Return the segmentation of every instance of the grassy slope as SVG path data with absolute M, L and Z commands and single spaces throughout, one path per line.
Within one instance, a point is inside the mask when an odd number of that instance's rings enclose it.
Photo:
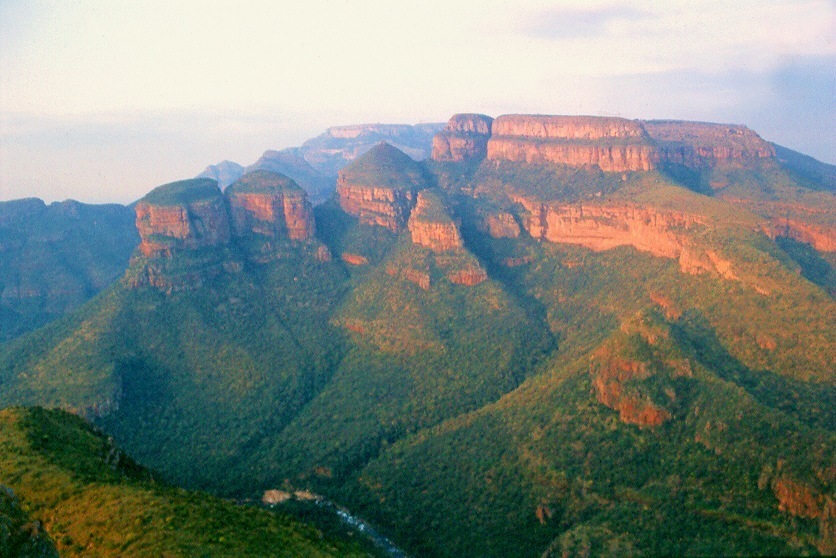
M 13 408 L 0 412 L 0 480 L 12 488 L 31 517 L 39 519 L 50 534 L 62 556 L 92 555 L 251 556 L 338 556 L 363 554 L 355 546 L 322 538 L 320 533 L 285 516 L 253 508 L 243 507 L 203 494 L 175 489 L 155 481 L 153 476 L 115 448 L 109 438 L 90 429 L 81 419 L 59 411 Z
M 14 345 L 0 361 L 1 405 L 27 397 L 35 401 L 49 388 L 66 406 L 121 390 L 121 407 L 100 423 L 142 461 L 155 464 L 171 478 L 226 493 L 254 492 L 284 482 L 314 486 L 376 520 L 416 553 L 507 555 L 526 548 L 534 555 L 546 550 L 672 553 L 797 553 L 814 549 L 820 528 L 813 519 L 791 519 L 780 513 L 771 489 L 780 472 L 832 498 L 833 486 L 825 465 L 833 461 L 833 299 L 794 270 L 791 259 L 757 230 L 758 217 L 670 184 L 659 175 L 596 177 L 581 197 L 602 193 L 602 203 L 630 201 L 702 214 L 719 225 L 697 231 L 691 241 L 730 260 L 741 278 L 734 282 L 711 274 L 683 275 L 677 263 L 624 247 L 602 253 L 522 239 L 490 240 L 465 221 L 465 241 L 492 277 L 483 284 L 464 288 L 439 279 L 428 292 L 387 272 L 387 265 L 430 260 L 406 240 L 379 229 L 361 226 L 329 204 L 317 210 L 318 228 L 335 256 L 347 251 L 368 257 L 370 265 L 341 270 L 338 261 L 324 266 L 300 255 L 215 280 L 199 291 L 166 295 L 150 290 L 113 290 L 77 316 Z M 597 402 L 590 373 L 590 356 L 604 349 L 659 370 L 632 388 L 666 408 L 673 418 L 660 427 L 645 430 L 619 421 L 617 413 Z M 505 182 L 523 180 L 530 168 L 499 169 L 497 178 L 482 167 L 440 184 L 466 181 L 471 172 L 500 206 Z M 638 314 L 655 316 L 658 311 L 668 316 L 652 318 L 668 340 L 658 347 L 620 330 Z M 673 376 L 666 361 L 686 362 L 692 376 Z M 530 264 L 507 269 L 503 259 L 529 255 Z M 61 389 L 69 370 L 78 380 L 78 392 Z M 456 201 L 464 216 L 476 213 L 463 198 Z M 81 392 L 93 377 L 104 387 Z

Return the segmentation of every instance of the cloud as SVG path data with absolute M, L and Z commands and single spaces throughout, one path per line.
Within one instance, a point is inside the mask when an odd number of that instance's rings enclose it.
M 610 25 L 615 22 L 635 22 L 651 17 L 649 12 L 625 5 L 613 5 L 596 7 L 558 7 L 530 14 L 523 18 L 519 31 L 524 35 L 536 38 L 557 39 L 589 38 L 603 35 L 607 33 Z

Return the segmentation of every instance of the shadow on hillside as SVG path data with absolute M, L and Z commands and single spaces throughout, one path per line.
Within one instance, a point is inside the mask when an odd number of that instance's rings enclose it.
M 731 355 L 723 346 L 706 318 L 698 311 L 692 310 L 684 313 L 680 320 L 671 326 L 678 342 L 690 349 L 698 362 L 718 375 L 722 379 L 740 386 L 757 401 L 767 407 L 778 410 L 811 427 L 832 431 L 836 425 L 836 407 L 832 404 L 836 399 L 836 387 L 820 383 L 805 382 L 785 377 L 770 371 L 756 371 L 747 367 Z

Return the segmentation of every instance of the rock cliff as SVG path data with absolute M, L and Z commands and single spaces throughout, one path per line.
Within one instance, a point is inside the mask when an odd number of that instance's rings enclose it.
M 746 126 L 696 122 L 659 120 L 643 122 L 645 129 L 658 145 L 660 163 L 682 165 L 691 168 L 704 168 L 713 166 L 720 162 L 728 162 L 739 165 L 753 160 L 775 158 L 775 148 Z
M 314 235 L 314 222 L 312 208 L 307 199 L 306 192 L 287 176 L 269 171 L 259 170 L 246 175 L 237 181 L 227 190 L 234 229 L 237 236 L 254 234 L 275 238 L 286 236 L 293 240 L 307 240 Z
M 411 234 L 413 243 L 426 247 L 436 252 L 451 250 L 462 247 L 463 243 L 458 227 L 448 212 L 439 196 L 431 190 L 424 190 L 418 193 L 416 205 L 408 221 L 408 228 Z
M 479 114 L 458 114 L 451 117 L 443 131 L 439 132 L 433 139 L 432 152 L 432 158 L 437 161 L 448 161 L 457 162 L 472 159 L 484 159 L 487 153 L 487 145 L 491 135 L 492 118 L 488 116 Z
M 526 210 L 523 222 L 525 228 L 533 238 L 559 243 L 580 245 L 596 251 L 604 251 L 620 246 L 630 246 L 658 257 L 677 259 L 683 272 L 694 274 L 711 271 L 727 279 L 737 279 L 730 263 L 715 252 L 695 245 L 689 237 L 688 231 L 696 231 L 708 225 L 704 217 L 680 212 L 627 205 L 615 206 L 593 205 L 565 205 L 558 203 L 545 203 L 515 195 L 514 201 L 521 204 Z
M 231 237 L 229 218 L 226 206 L 226 201 L 214 180 L 202 178 L 175 182 L 158 187 L 136 204 L 136 226 L 141 238 L 140 251 L 147 256 L 166 255 L 170 256 L 173 251 L 184 249 L 192 250 L 210 246 L 228 245 Z
M 657 167 L 658 155 L 656 145 L 639 122 L 612 117 L 515 115 L 499 116 L 493 123 L 492 134 L 487 146 L 487 156 L 488 160 L 536 163 L 552 163 L 578 167 L 596 166 L 605 172 L 648 171 Z
M 337 183 L 337 191 L 341 208 L 347 213 L 358 217 L 361 223 L 382 226 L 394 232 L 401 232 L 405 227 L 416 198 L 417 191 L 425 185 L 423 174 L 416 162 L 397 149 L 386 143 L 381 143 L 360 157 L 348 167 L 340 171 Z

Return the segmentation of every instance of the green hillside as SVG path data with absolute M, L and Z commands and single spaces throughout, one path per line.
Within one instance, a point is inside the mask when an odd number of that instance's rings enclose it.
M 33 330 L 78 307 L 122 275 L 127 267 L 130 254 L 139 242 L 133 208 L 116 205 L 89 205 L 70 200 L 48 205 L 37 199 L 0 202 L 0 344 Z
M 91 428 L 81 419 L 63 412 L 39 409 L 10 408 L 0 412 L 0 482 L 14 491 L 0 493 L 0 549 L 4 556 L 49 556 L 50 539 L 62 556 L 103 555 L 138 556 L 330 556 L 367 555 L 355 544 L 324 537 L 322 533 L 285 515 L 236 504 L 197 492 L 189 492 L 166 485 L 119 450 L 109 437 Z M 19 541 L 21 529 L 29 536 L 23 541 Z M 5 530 L 7 516 L 11 518 L 11 529 Z M 41 533 L 37 539 L 30 538 L 39 528 Z
M 720 170 L 729 184 L 709 192 L 663 172 L 613 174 L 558 166 L 474 162 L 419 165 L 383 144 L 355 161 L 356 185 L 387 186 L 386 176 L 410 177 L 404 187 L 429 186 L 441 212 L 429 221 L 458 226 L 465 245 L 436 252 L 412 242 L 412 234 L 359 223 L 332 200 L 315 209 L 317 242 L 276 241 L 276 257 L 256 264 L 232 244 L 211 253 L 178 251 L 159 269 L 200 274 L 199 258 L 236 262 L 196 278 L 191 288 L 169 292 L 131 282 L 131 273 L 75 313 L 0 348 L 0 406 L 40 404 L 68 408 L 86 415 L 143 465 L 154 467 L 167 482 L 233 497 L 253 497 L 270 488 L 311 489 L 370 520 L 410 554 L 424 556 L 693 555 L 832 554 L 836 549 L 836 375 L 836 302 L 828 292 L 833 255 L 796 239 L 774 235 L 769 212 L 757 204 L 793 203 L 800 213 L 825 200 L 810 223 L 833 228 L 832 194 L 810 186 L 780 165 Z M 550 226 L 557 230 L 537 241 L 526 230 Z M 621 244 L 596 244 L 609 233 Z M 469 270 L 470 281 L 453 281 Z

